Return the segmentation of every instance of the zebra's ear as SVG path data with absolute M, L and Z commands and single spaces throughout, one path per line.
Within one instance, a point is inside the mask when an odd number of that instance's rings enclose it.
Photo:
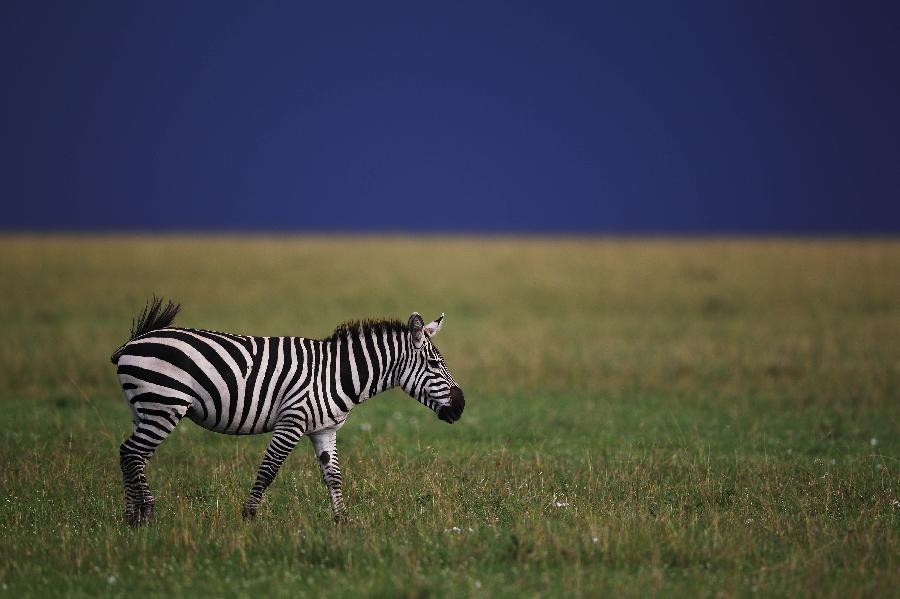
M 421 347 L 424 339 L 424 322 L 421 316 L 417 312 L 413 312 L 410 317 L 408 323 L 408 327 L 412 336 L 414 347 L 417 349 Z
M 429 337 L 433 337 L 440 331 L 443 324 L 444 318 L 444 312 L 439 317 L 427 325 L 425 327 L 425 331 Z

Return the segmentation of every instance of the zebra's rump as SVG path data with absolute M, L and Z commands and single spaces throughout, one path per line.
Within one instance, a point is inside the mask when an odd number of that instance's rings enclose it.
M 246 383 L 254 362 L 255 339 L 204 330 L 168 328 L 154 331 L 128 342 L 120 351 L 118 358 L 118 375 L 127 399 L 132 406 L 147 406 L 156 411 L 174 410 L 181 411 L 206 428 L 223 432 L 242 432 L 236 427 L 232 431 L 234 416 L 240 408 L 246 393 Z

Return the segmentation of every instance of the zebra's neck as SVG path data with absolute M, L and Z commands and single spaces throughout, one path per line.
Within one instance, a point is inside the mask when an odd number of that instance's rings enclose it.
M 359 403 L 377 394 L 401 385 L 402 377 L 407 360 L 407 336 L 401 331 L 355 331 L 345 337 L 323 341 L 323 348 L 331 357 L 331 364 L 329 368 L 334 377 L 334 388 L 338 395 L 349 399 L 354 404 Z
M 400 386 L 402 376 L 407 360 L 407 338 L 406 334 L 399 332 L 394 332 L 383 335 L 371 334 L 369 335 L 374 338 L 381 337 L 387 337 L 386 345 L 389 350 L 383 375 L 379 379 L 376 392 L 371 395 Z
M 383 361 L 379 373 L 374 378 L 368 397 L 399 386 L 401 367 L 405 358 L 405 340 L 399 334 L 396 344 L 393 343 L 392 334 L 387 334 L 388 340 L 386 346 L 381 334 L 370 333 L 366 336 L 383 344 L 375 347 L 385 347 L 391 351 L 378 350 Z M 377 364 L 377 356 L 374 363 Z

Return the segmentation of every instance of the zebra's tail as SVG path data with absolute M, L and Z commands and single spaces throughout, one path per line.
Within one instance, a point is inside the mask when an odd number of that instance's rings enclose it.
M 154 294 L 136 321 L 133 321 L 129 339 L 114 352 L 111 357 L 111 363 L 116 364 L 128 343 L 149 332 L 167 327 L 171 325 L 182 306 L 169 300 L 163 308 L 163 298 L 157 298 Z

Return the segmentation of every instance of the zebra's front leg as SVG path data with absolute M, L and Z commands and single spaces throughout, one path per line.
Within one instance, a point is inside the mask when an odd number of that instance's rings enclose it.
M 338 455 L 336 449 L 336 437 L 337 429 L 328 429 L 310 435 L 320 466 L 325 484 L 331 495 L 333 515 L 335 522 L 346 522 L 348 518 L 342 495 L 342 478 Z
M 243 518 L 252 519 L 256 516 L 257 510 L 265 491 L 275 478 L 281 466 L 302 436 L 302 432 L 297 428 L 289 426 L 281 427 L 276 426 L 263 458 L 257 474 L 256 480 L 243 507 Z

